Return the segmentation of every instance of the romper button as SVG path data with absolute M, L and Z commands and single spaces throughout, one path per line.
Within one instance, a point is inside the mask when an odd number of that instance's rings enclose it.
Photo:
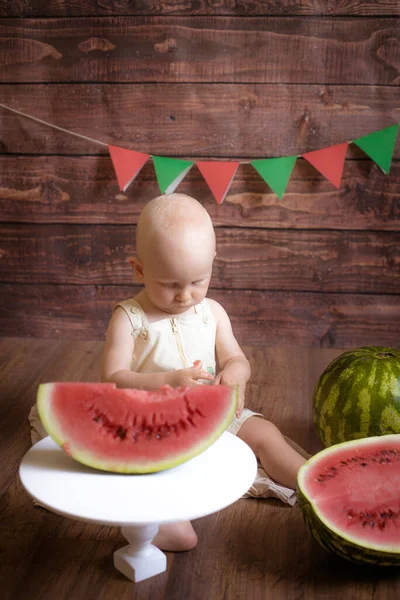
M 134 314 L 135 314 L 139 311 L 138 310 L 136 307 L 132 307 L 131 309 L 130 307 L 130 311 Z
M 206 325 L 208 321 L 208 318 L 205 316 L 203 317 L 203 321 Z
M 148 335 L 146 331 L 141 331 L 140 333 L 140 337 L 145 340 L 147 339 Z

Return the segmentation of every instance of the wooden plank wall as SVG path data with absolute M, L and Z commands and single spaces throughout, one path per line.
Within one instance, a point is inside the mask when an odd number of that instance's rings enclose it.
M 0 102 L 91 138 L 154 154 L 188 158 L 233 158 L 242 160 L 296 154 L 353 139 L 400 121 L 399 1 L 310 1 L 166 1 L 0 0 Z M 350 146 L 341 187 L 338 191 L 303 160 L 298 160 L 284 198 L 280 201 L 249 165 L 240 166 L 223 206 L 217 206 L 195 166 L 178 189 L 203 201 L 217 226 L 218 252 L 210 295 L 222 302 L 230 314 L 240 343 L 346 347 L 370 343 L 398 345 L 400 330 L 400 147 L 397 143 L 391 174 L 386 177 L 365 155 Z M 106 147 L 76 138 L 0 109 L 0 328 L 3 335 L 89 339 L 103 339 L 113 303 L 137 292 L 126 257 L 134 250 L 135 225 L 141 207 L 159 192 L 150 160 L 126 194 L 119 192 Z

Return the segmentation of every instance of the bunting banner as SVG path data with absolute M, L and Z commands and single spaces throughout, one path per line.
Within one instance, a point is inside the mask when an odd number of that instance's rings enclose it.
M 157 181 L 162 194 L 173 193 L 195 163 L 219 205 L 223 202 L 239 165 L 250 163 L 275 194 L 282 200 L 298 157 L 303 158 L 316 169 L 338 189 L 340 185 L 344 168 L 346 154 L 349 144 L 354 144 L 376 163 L 385 175 L 389 173 L 394 152 L 399 127 L 398 123 L 350 141 L 298 155 L 282 157 L 257 159 L 250 161 L 228 161 L 212 160 L 195 162 L 179 158 L 156 156 L 146 153 L 109 144 L 59 126 L 0 103 L 1 108 L 73 136 L 107 147 L 114 169 L 120 190 L 125 192 L 131 184 L 147 161 L 151 157 L 153 161 Z
M 157 179 L 161 192 L 166 194 L 173 193 L 176 188 L 186 175 L 192 166 L 194 162 L 166 157 L 153 156 L 153 161 Z
M 284 194 L 297 158 L 297 156 L 291 156 L 287 157 L 255 160 L 250 163 L 279 198 L 282 199 Z
M 344 167 L 345 156 L 348 148 L 348 142 L 304 154 L 301 156 L 306 160 L 331 182 L 336 188 L 339 188 Z
M 122 148 L 117 146 L 109 145 L 108 148 L 119 186 L 121 191 L 125 192 L 126 190 L 135 178 L 150 156 L 151 155 L 139 152 Z
M 378 165 L 385 174 L 389 173 L 397 136 L 399 125 L 397 124 L 357 139 L 353 142 Z
M 240 163 L 232 161 L 227 162 L 217 161 L 197 161 L 196 164 L 213 194 L 215 199 L 218 204 L 222 203 L 227 193 L 232 180 Z
M 396 142 L 399 124 L 395 124 L 389 127 L 359 138 L 353 141 L 343 143 L 298 155 L 274 158 L 257 159 L 252 161 L 199 161 L 193 162 L 176 158 L 152 156 L 157 179 L 161 193 L 170 193 L 174 191 L 195 163 L 219 205 L 223 202 L 239 165 L 250 163 L 275 194 L 281 199 L 285 193 L 294 167 L 298 158 L 303 158 L 317 170 L 339 190 L 345 163 L 346 154 L 349 144 L 354 143 L 378 165 L 385 174 L 389 173 Z M 118 171 L 113 157 L 113 162 L 119 183 Z

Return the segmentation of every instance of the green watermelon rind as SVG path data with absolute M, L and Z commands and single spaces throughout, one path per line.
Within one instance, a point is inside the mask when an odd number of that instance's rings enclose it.
M 383 436 L 375 436 L 358 440 L 353 440 L 335 445 L 319 452 L 302 465 L 298 474 L 298 487 L 297 491 L 299 506 L 302 512 L 305 523 L 313 536 L 324 548 L 339 555 L 344 558 L 358 564 L 368 564 L 382 566 L 400 566 L 400 544 L 398 547 L 368 544 L 364 540 L 357 542 L 357 538 L 347 535 L 328 521 L 320 510 L 314 505 L 305 488 L 304 479 L 308 468 L 321 458 L 334 454 L 336 449 L 350 448 L 352 447 L 359 448 L 363 445 L 369 446 L 375 443 L 382 444 L 383 441 L 394 442 L 400 447 L 400 434 L 391 434 Z
M 131 460 L 124 463 L 112 461 L 108 463 L 102 458 L 100 464 L 96 462 L 91 454 L 87 452 L 79 450 L 73 447 L 67 449 L 68 440 L 64 440 L 62 432 L 57 426 L 57 420 L 52 423 L 51 406 L 50 400 L 55 383 L 39 384 L 37 395 L 37 405 L 40 418 L 45 429 L 55 443 L 66 451 L 72 458 L 85 465 L 103 471 L 127 474 L 141 474 L 158 472 L 172 468 L 186 462 L 202 453 L 218 439 L 225 431 L 233 419 L 236 409 L 238 401 L 239 390 L 238 386 L 233 386 L 230 406 L 223 421 L 203 442 L 194 446 L 187 452 L 181 454 L 173 459 L 159 461 L 159 462 L 143 465 L 143 462 L 136 464 Z
M 44 428 L 56 444 L 63 448 L 62 434 L 58 429 L 51 421 L 51 405 L 49 401 L 52 395 L 52 391 L 55 384 L 52 383 L 39 384 L 36 400 L 39 416 Z
M 330 363 L 321 375 L 316 385 L 313 396 L 313 418 L 316 431 L 325 447 L 354 439 L 400 433 L 400 351 L 392 348 L 379 346 L 365 346 L 342 353 Z M 383 359 L 379 357 L 379 353 L 391 353 L 391 357 Z M 370 383 L 366 381 L 369 375 Z

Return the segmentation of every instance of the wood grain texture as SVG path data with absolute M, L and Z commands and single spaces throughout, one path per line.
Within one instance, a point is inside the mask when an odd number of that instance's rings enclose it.
M 34 506 L 19 482 L 17 474 L 18 465 L 28 448 L 29 430 L 27 415 L 35 397 L 37 387 L 42 381 L 72 380 L 95 381 L 94 365 L 100 358 L 103 346 L 100 342 L 75 342 L 4 338 L 0 342 L 2 376 L 0 380 L 0 408 L 2 417 L 9 415 L 8 420 L 0 419 L 1 459 L 7 469 L 0 494 L 0 576 L 2 583 L 2 597 L 6 600 L 19 600 L 29 595 L 29 600 L 53 598 L 60 600 L 199 600 L 277 599 L 284 600 L 300 597 L 309 599 L 342 600 L 397 600 L 400 581 L 398 571 L 353 565 L 323 550 L 308 533 L 298 508 L 290 508 L 274 500 L 241 500 L 220 512 L 193 522 L 199 541 L 197 548 L 187 553 L 168 553 L 167 572 L 135 585 L 115 570 L 112 564 L 112 553 L 125 543 L 118 529 L 76 522 Z M 256 348 L 246 345 L 243 349 L 251 362 L 252 378 L 248 386 L 246 404 L 254 410 L 260 411 L 283 431 L 312 453 L 320 449 L 311 420 L 311 398 L 316 381 L 329 362 L 340 353 L 340 349 L 308 349 L 293 346 Z M 13 446 L 6 442 L 14 439 Z
M 15 0 L 11 3 L 7 0 L 0 0 L 0 16 L 9 17 L 65 17 L 95 15 L 125 15 L 168 15 L 173 16 L 200 15 L 230 15 L 238 17 L 272 15 L 291 15 L 364 16 L 399 15 L 400 11 L 397 0 L 341 0 L 333 2 L 329 0 L 292 0 L 288 2 L 273 0 L 214 0 L 182 0 L 178 2 L 174 0 L 37 0 Z
M 397 295 L 306 293 L 296 292 L 242 291 L 209 289 L 209 296 L 222 304 L 230 317 L 234 332 L 240 343 L 254 346 L 292 344 L 307 347 L 352 347 L 371 344 L 397 346 L 400 335 L 400 304 Z M 65 339 L 70 340 L 104 340 L 114 304 L 119 301 L 134 296 L 140 288 L 132 285 L 118 286 L 99 286 L 35 285 L 10 283 L 0 285 L 0 328 L 2 335 L 9 336 Z
M 317 18 L 313 19 L 268 17 L 247 19 L 184 16 L 177 21 L 166 17 L 125 17 L 70 19 L 4 19 L 0 21 L 0 82 L 156 82 L 269 83 L 396 85 L 400 82 L 398 66 L 400 32 L 397 19 L 347 19 Z
M 234 228 L 218 228 L 216 232 L 217 242 L 217 253 L 214 264 L 211 286 L 226 289 L 246 289 L 296 291 L 364 293 L 400 293 L 400 232 L 375 232 L 308 230 L 273 230 Z M 134 279 L 128 260 L 135 252 L 135 226 L 28 225 L 0 225 L 1 282 L 38 283 L 122 285 Z
M 346 160 L 341 187 L 338 191 L 305 160 L 299 158 L 294 169 L 286 192 L 282 200 L 275 195 L 250 165 L 240 165 L 223 205 L 217 205 L 207 185 L 197 169 L 193 167 L 177 190 L 195 197 L 202 202 L 217 226 L 223 226 L 299 229 L 339 229 L 400 231 L 400 162 L 394 162 L 387 177 L 371 160 Z M 43 157 L 1 156 L 0 161 L 0 222 L 25 223 L 136 224 L 139 214 L 146 202 L 160 193 L 150 159 L 125 194 L 119 191 L 111 160 L 106 157 Z
M 396 87 L 384 86 L 326 86 L 293 84 L 289 86 L 269 84 L 69 84 L 23 84 L 19 85 L 3 84 L 0 90 L 1 102 L 67 129 L 104 142 L 154 154 L 176 156 L 260 158 L 298 154 L 357 138 L 398 122 L 400 98 Z M 55 130 L 0 108 L 0 154 L 15 153 L 52 154 L 105 154 L 104 147 Z M 397 142 L 394 157 L 400 158 L 400 144 Z

